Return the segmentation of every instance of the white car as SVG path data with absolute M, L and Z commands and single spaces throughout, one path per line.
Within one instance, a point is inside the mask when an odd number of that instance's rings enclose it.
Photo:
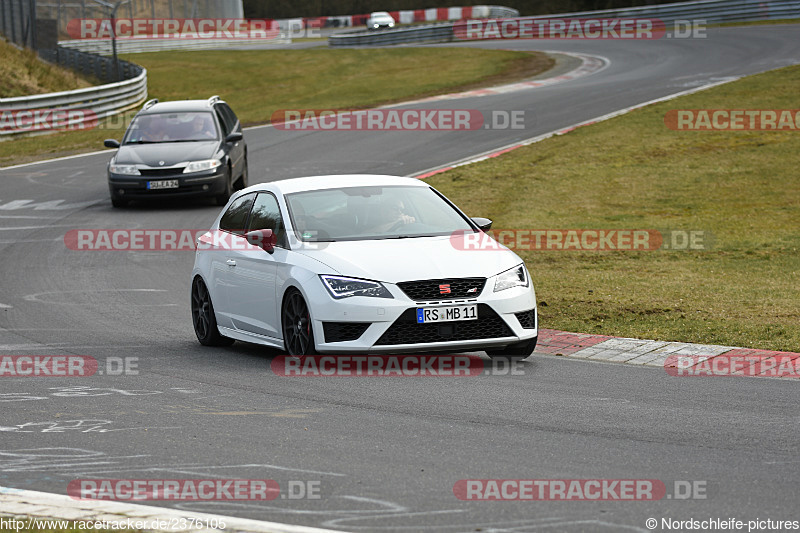
M 203 345 L 227 345 L 236 340 L 267 345 L 299 356 L 317 353 L 394 353 L 483 350 L 496 357 L 526 357 L 535 350 L 538 328 L 535 292 L 527 269 L 518 256 L 483 233 L 492 223 L 487 219 L 470 219 L 438 191 L 418 179 L 372 175 L 340 175 L 298 178 L 254 185 L 236 193 L 208 231 L 198 239 L 191 289 L 191 308 L 196 336 Z M 492 247 L 466 250 L 458 236 L 491 240 Z
M 395 19 L 387 12 L 384 11 L 380 12 L 373 12 L 367 20 L 366 24 L 367 28 L 371 30 L 376 29 L 383 27 L 392 28 L 395 26 Z

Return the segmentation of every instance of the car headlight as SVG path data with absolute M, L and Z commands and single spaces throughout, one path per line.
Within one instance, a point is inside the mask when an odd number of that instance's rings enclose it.
M 494 292 L 498 292 L 507 289 L 518 286 L 528 286 L 529 282 L 527 272 L 524 265 L 520 265 L 498 275 L 495 284 Z
M 118 165 L 112 164 L 109 168 L 111 173 L 122 175 L 140 175 L 138 168 L 134 165 Z
M 321 275 L 320 277 L 332 296 L 336 299 L 345 298 L 355 296 L 362 296 L 386 298 L 393 298 L 390 292 L 380 282 L 353 278 L 329 275 Z
M 184 169 L 183 173 L 190 173 L 211 170 L 217 168 L 222 165 L 222 161 L 218 159 L 210 159 L 212 160 L 207 160 L 190 162 Z

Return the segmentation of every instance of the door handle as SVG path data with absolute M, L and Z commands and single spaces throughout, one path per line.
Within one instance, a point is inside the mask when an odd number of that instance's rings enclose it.
M 228 259 L 226 262 L 227 265 L 230 266 L 236 266 L 236 261 L 232 259 Z

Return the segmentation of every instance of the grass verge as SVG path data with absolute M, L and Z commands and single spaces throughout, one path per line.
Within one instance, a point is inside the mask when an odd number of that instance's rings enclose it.
M 32 50 L 20 49 L 0 38 L 0 97 L 6 98 L 71 90 L 90 86 L 91 82 L 66 69 L 61 68 L 40 60 Z
M 503 156 L 436 175 L 427 180 L 473 216 L 488 216 L 498 229 L 640 229 L 704 231 L 711 248 L 701 251 L 519 251 L 531 271 L 540 304 L 540 319 L 542 328 L 630 337 L 796 351 L 800 348 L 800 131 L 672 131 L 665 126 L 665 114 L 672 109 L 796 109 L 800 67 L 788 67 L 656 105 L 514 151 Z
M 139 54 L 125 58 L 147 67 L 149 97 L 164 100 L 203 98 L 218 94 L 230 103 L 242 122 L 247 125 L 268 123 L 273 112 L 282 109 L 341 109 L 364 108 L 438 94 L 506 83 L 534 76 L 550 68 L 554 62 L 549 57 L 538 53 L 449 48 L 405 48 L 344 50 L 329 49 L 236 51 L 166 52 Z M 33 160 L 101 149 L 104 138 L 121 138 L 130 116 L 123 120 L 117 120 L 90 131 L 76 131 L 22 138 L 0 143 L 0 166 L 19 164 Z

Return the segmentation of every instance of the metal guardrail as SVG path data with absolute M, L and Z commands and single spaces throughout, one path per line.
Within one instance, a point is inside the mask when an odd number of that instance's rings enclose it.
M 124 77 L 123 81 L 70 91 L 12 98 L 0 98 L 0 112 L 6 117 L 19 117 L 22 112 L 42 114 L 48 111 L 73 112 L 70 116 L 69 127 L 77 129 L 96 125 L 97 120 L 112 116 L 137 107 L 147 99 L 147 72 L 143 67 L 124 61 L 120 61 L 120 70 Z M 116 75 L 116 70 L 112 61 L 108 58 L 67 49 L 60 48 L 56 50 L 42 52 L 43 57 L 49 60 L 101 79 L 113 79 Z M 30 117 L 27 124 L 20 125 L 21 120 L 6 119 L 0 129 L 0 139 L 24 133 L 37 133 L 54 131 L 45 127 L 39 128 L 30 128 Z M 16 127 L 7 127 L 11 123 Z
M 117 38 L 117 53 L 138 53 L 177 50 L 203 50 L 229 48 L 237 46 L 258 45 L 276 45 L 290 44 L 292 40 L 283 33 L 274 38 L 233 39 L 201 38 L 166 38 L 162 39 L 148 38 Z M 112 55 L 111 39 L 81 39 L 73 40 L 59 41 L 59 46 L 66 48 L 103 55 Z
M 337 33 L 329 37 L 329 46 L 333 47 L 346 46 L 378 46 L 417 42 L 448 42 L 453 40 L 453 30 L 454 22 L 442 22 L 442 23 L 381 30 L 371 30 L 367 31 L 361 30 Z M 473 10 L 480 9 L 487 18 L 507 18 L 519 16 L 519 11 L 507 7 L 491 5 L 493 6 L 473 6 Z
M 330 47 L 349 46 L 379 46 L 415 42 L 448 42 L 453 40 L 453 22 L 445 22 L 440 24 L 417 26 L 406 28 L 389 29 L 368 31 L 343 32 L 330 35 L 328 41 Z
M 628 8 L 558 14 L 523 18 L 528 19 L 568 18 L 650 18 L 659 19 L 666 23 L 673 23 L 678 20 L 703 20 L 707 24 L 800 18 L 800 0 L 698 0 L 696 1 Z M 421 42 L 449 42 L 454 40 L 453 29 L 457 23 L 444 23 L 432 28 L 428 26 L 383 30 L 375 32 L 346 32 L 330 35 L 329 42 L 330 47 L 353 46 L 377 46 Z M 503 8 L 492 6 L 498 10 L 491 12 L 491 18 L 509 18 L 499 14 Z
M 527 18 L 653 18 L 668 22 L 673 22 L 677 20 L 703 20 L 708 24 L 715 24 L 729 22 L 741 22 L 796 18 L 800 17 L 800 0 L 697 0 L 695 1 L 594 11 L 589 11 Z

